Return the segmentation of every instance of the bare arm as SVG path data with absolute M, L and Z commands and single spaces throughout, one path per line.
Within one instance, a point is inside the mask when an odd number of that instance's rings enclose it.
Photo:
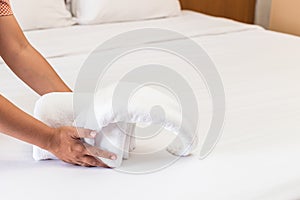
M 5 133 L 16 138 L 36 145 L 42 147 L 40 148 L 48 149 L 47 146 L 50 140 L 51 136 L 53 132 L 53 129 L 38 121 L 16 107 L 2 96 L 0 94 L 0 131 Z
M 51 92 L 68 92 L 72 90 L 64 83 L 61 79 L 45 59 L 30 45 L 16 21 L 15 17 L 11 15 L 12 16 L 0 17 L 0 55 L 15 74 L 35 91 L 41 95 Z
M 91 130 L 79 129 L 72 127 L 51 128 L 27 114 L 18 108 L 0 95 L 0 132 L 3 132 L 13 137 L 38 146 L 51 152 L 63 161 L 84 166 L 105 166 L 105 164 L 93 156 L 97 156 L 110 159 L 116 159 L 116 155 L 82 143 L 80 138 L 93 138 L 95 136 Z M 36 92 L 41 95 L 51 92 L 67 92 L 71 91 L 42 56 L 29 44 L 13 15 L 12 16 L 0 17 L 0 55 L 17 76 L 30 86 Z
M 94 166 L 107 167 L 102 161 L 95 158 L 94 156 L 97 156 L 110 159 L 117 159 L 114 154 L 101 150 L 81 142 L 80 138 L 93 138 L 95 136 L 91 130 L 82 129 L 78 129 L 71 127 L 51 128 L 22 111 L 0 95 L 0 131 L 5 133 L 13 137 L 38 146 L 51 152 L 63 161 L 74 164 L 85 166 Z

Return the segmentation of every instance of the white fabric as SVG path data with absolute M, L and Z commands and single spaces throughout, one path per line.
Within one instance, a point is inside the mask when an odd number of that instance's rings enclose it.
M 121 33 L 137 29 L 146 28 L 159 28 L 172 30 L 182 34 L 188 37 L 192 37 L 212 35 L 218 35 L 249 30 L 262 30 L 261 27 L 254 25 L 247 25 L 237 22 L 221 18 L 213 18 L 206 15 L 185 10 L 178 16 L 169 18 L 148 20 L 144 21 L 137 21 L 122 23 L 101 24 L 89 26 L 74 26 L 57 29 L 52 29 L 32 31 L 25 32 L 26 36 L 31 43 L 38 47 L 38 49 L 47 59 L 51 58 L 62 57 L 70 55 L 86 54 L 108 39 Z M 168 38 L 161 38 L 161 42 L 170 39 Z M 0 63 L 4 63 L 3 62 L 0 57 Z M 149 42 L 156 42 L 149 39 Z
M 75 113 L 74 108 L 74 100 L 77 96 L 72 93 L 52 93 L 42 96 L 37 102 L 35 107 L 34 116 L 51 127 L 70 126 L 72 125 L 78 127 L 92 130 L 96 130 L 98 134 L 95 140 L 86 140 L 87 143 L 102 149 L 115 153 L 118 157 L 117 161 L 112 161 L 100 158 L 110 167 L 120 167 L 123 158 L 128 160 L 130 149 L 134 148 L 134 141 L 130 144 L 133 133 L 132 124 L 140 123 L 147 124 L 157 124 L 164 128 L 177 134 L 178 138 L 167 148 L 169 152 L 178 156 L 188 156 L 198 143 L 192 141 L 197 140 L 192 133 L 188 132 L 189 127 L 185 127 L 181 128 L 181 114 L 179 109 L 176 109 L 176 100 L 165 94 L 155 89 L 148 87 L 143 87 L 143 92 L 136 96 L 127 107 L 122 107 L 121 102 L 113 105 L 114 94 L 115 90 L 115 86 L 109 86 L 97 91 L 94 101 L 96 106 L 91 109 L 90 105 L 79 105 L 83 107 Z M 33 157 L 36 160 L 55 159 L 54 155 L 34 146 Z M 156 101 L 155 106 L 161 106 L 165 113 L 165 116 L 156 115 L 151 113 L 151 104 Z M 124 89 L 129 88 L 136 85 L 129 83 L 121 83 Z M 95 112 L 96 118 L 96 122 L 91 118 Z
M 129 123 L 119 123 L 110 123 L 109 125 L 98 130 L 97 135 L 95 139 L 85 139 L 85 142 L 93 146 L 96 146 L 104 150 L 115 153 L 117 156 L 117 160 L 112 160 L 100 158 L 104 163 L 111 167 L 115 168 L 120 166 L 122 162 L 122 159 L 129 159 L 129 152 L 134 148 L 133 143 L 130 148 L 130 140 L 133 135 L 134 130 L 132 127 L 133 125 Z M 34 112 L 34 117 L 38 119 L 46 124 L 51 127 L 71 126 L 75 125 L 74 124 L 73 97 L 73 93 L 53 93 L 42 96 L 36 104 Z M 57 159 L 53 154 L 34 145 L 33 150 L 33 158 L 38 161 L 42 160 L 53 159 Z
M 65 0 L 67 10 L 71 12 L 71 1 L 73 0 Z
M 96 24 L 113 22 L 128 21 L 132 21 L 173 16 L 180 14 L 180 4 L 178 0 L 164 0 L 163 4 L 160 0 L 121 0 L 123 1 L 115 0 L 72 0 L 72 10 L 75 17 L 76 17 L 79 24 Z
M 299 66 L 300 38 L 268 31 L 251 26 L 189 12 L 185 12 L 182 16 L 168 19 L 148 21 L 143 22 L 148 27 L 164 27 L 188 35 L 205 49 L 214 62 L 224 82 L 227 101 L 226 120 L 222 138 L 211 155 L 206 160 L 200 160 L 195 156 L 183 158 L 171 166 L 156 173 L 136 176 L 105 169 L 89 169 L 73 166 L 57 161 L 33 162 L 31 146 L 0 134 L 0 178 L 1 198 L 14 200 L 27 198 L 32 200 L 39 199 L 51 200 L 57 198 L 78 200 L 95 198 L 95 192 L 101 191 L 101 199 L 111 199 L 138 200 L 142 198 L 146 200 L 161 199 L 187 199 L 194 200 L 203 199 L 210 200 L 221 199 L 266 200 L 299 199 L 300 171 L 299 155 L 300 127 L 300 99 Z M 36 48 L 43 51 L 49 61 L 66 82 L 73 88 L 79 70 L 89 51 L 106 39 L 118 33 L 142 27 L 142 22 L 99 25 L 95 26 L 77 26 L 67 28 L 28 32 L 27 36 Z M 31 114 L 38 96 L 16 78 L 2 63 L 0 69 L 0 93 Z M 139 158 L 133 157 L 122 163 L 125 169 L 135 166 L 146 168 L 155 161 L 171 154 L 166 153 L 141 162 Z M 182 63 L 170 59 L 164 55 L 150 55 L 151 61 L 160 62 L 169 61 L 172 67 L 181 69 Z M 121 66 L 131 65 L 139 61 L 144 62 L 148 54 L 142 53 L 121 62 Z M 158 142 L 141 143 L 137 140 L 137 150 L 154 150 L 162 145 Z M 201 125 L 205 124 L 209 115 L 206 105 L 201 106 Z M 203 103 L 205 96 L 199 85 L 199 92 Z M 197 83 L 197 79 L 189 78 L 193 83 Z M 78 191 L 85 191 L 83 197 Z M 160 141 L 167 140 L 161 137 Z M 132 196 L 133 187 L 135 192 Z
M 75 118 L 76 120 L 76 126 L 94 130 L 101 129 L 112 123 L 123 123 L 138 124 L 140 123 L 150 125 L 159 125 L 169 131 L 177 135 L 177 138 L 168 146 L 167 150 L 172 154 L 179 156 L 186 156 L 190 155 L 197 145 L 197 140 L 196 133 L 190 132 L 190 124 L 186 123 L 184 124 L 182 120 L 183 117 L 187 118 L 190 116 L 182 116 L 180 108 L 176 99 L 169 95 L 156 89 L 146 86 L 139 88 L 140 92 L 136 94 L 135 93 L 126 107 L 123 103 L 127 101 L 123 95 L 116 91 L 116 85 L 111 85 L 98 89 L 94 98 L 94 107 L 91 108 L 90 105 L 81 105 Z M 118 85 L 124 93 L 132 93 L 131 88 L 137 88 L 140 86 L 133 83 L 123 82 L 119 82 Z M 152 108 L 160 106 L 162 112 L 153 110 Z M 96 123 L 93 123 L 91 116 L 96 115 Z M 51 107 L 51 103 L 45 103 L 44 107 Z M 81 99 L 86 97 L 84 93 L 82 97 L 79 93 Z M 59 95 L 52 98 L 60 98 Z
M 71 13 L 67 9 L 64 0 L 25 0 L 27 1 L 21 0 L 10 0 L 14 14 L 23 30 L 32 30 L 50 28 L 63 27 L 72 25 L 76 22 L 72 18 Z

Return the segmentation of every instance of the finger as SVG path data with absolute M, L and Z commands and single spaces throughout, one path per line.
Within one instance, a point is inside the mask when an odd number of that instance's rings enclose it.
M 74 165 L 79 166 L 84 166 L 88 165 L 84 163 L 79 161 L 77 161 L 73 163 Z
M 80 162 L 76 162 L 79 163 L 75 165 L 86 167 L 95 167 L 91 165 L 86 163 Z
M 92 167 L 87 164 L 80 161 L 73 161 L 67 160 L 63 160 L 64 162 L 72 165 L 81 166 L 90 167 Z
M 108 166 L 102 162 L 102 161 L 95 158 L 91 156 L 86 156 L 82 157 L 82 158 L 80 162 L 82 162 L 84 165 L 85 166 L 99 167 L 103 167 L 107 168 Z
M 80 138 L 95 138 L 97 134 L 97 132 L 92 130 L 81 128 L 76 128 L 77 132 L 78 135 L 76 135 Z
M 106 151 L 100 149 L 96 147 L 88 145 L 86 145 L 86 149 L 85 154 L 91 156 L 95 157 L 99 157 L 108 159 L 115 160 L 117 159 L 117 155 L 116 155 L 113 153 Z

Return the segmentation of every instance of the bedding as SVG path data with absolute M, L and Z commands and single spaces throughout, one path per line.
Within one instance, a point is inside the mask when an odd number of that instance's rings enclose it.
M 13 12 L 23 30 L 30 30 L 50 28 L 64 27 L 73 25 L 75 22 L 72 17 L 70 12 L 67 9 L 64 0 L 25 0 L 27 1 L 21 0 L 10 0 L 12 6 Z
M 61 28 L 42 30 L 31 31 L 25 32 L 25 34 L 31 43 L 37 45 L 39 51 L 47 58 L 53 58 L 71 55 L 76 55 L 85 54 L 91 51 L 106 40 L 123 32 L 147 27 L 148 28 L 160 28 L 175 31 L 189 37 L 226 34 L 229 32 L 237 32 L 249 30 L 262 30 L 260 26 L 252 25 L 244 26 L 242 23 L 222 18 L 213 18 L 206 15 L 189 11 L 183 11 L 180 16 L 162 19 L 130 22 L 95 25 L 77 26 L 73 26 Z M 168 36 L 162 36 L 161 41 L 168 40 Z M 156 42 L 149 39 L 148 43 Z M 4 63 L 3 62 L 0 57 L 0 63 Z M 44 40 L 44 38 L 48 38 L 48 40 Z M 171 38 L 175 40 L 179 38 Z M 85 41 L 89 39 L 89 43 Z
M 152 155 L 152 157 L 134 156 L 129 160 L 123 162 L 123 167 L 115 170 L 77 167 L 58 161 L 33 162 L 31 146 L 2 135 L 0 137 L 0 177 L 1 199 L 20 199 L 25 197 L 29 199 L 49 199 L 58 198 L 87 199 L 95 197 L 95 192 L 101 191 L 101 198 L 114 199 L 200 199 L 273 199 L 300 199 L 300 162 L 298 158 L 300 154 L 300 123 L 300 99 L 299 66 L 300 38 L 264 30 L 258 27 L 184 11 L 182 15 L 173 18 L 145 21 L 144 26 L 170 29 L 187 35 L 204 48 L 215 64 L 222 78 L 225 89 L 227 106 L 226 110 L 227 114 L 222 137 L 211 155 L 203 160 L 199 160 L 196 151 L 195 156 L 180 159 L 170 166 L 155 173 L 133 175 L 125 172 L 138 172 L 154 169 L 158 166 L 156 161 L 168 159 L 170 155 L 166 152 Z M 127 22 L 116 24 L 105 24 L 94 26 L 79 26 L 56 29 L 27 32 L 27 36 L 34 46 L 40 49 L 64 80 L 73 88 L 81 66 L 90 51 L 103 41 L 121 32 L 143 27 L 142 22 Z M 145 50 L 122 59 L 116 64 L 114 73 L 109 73 L 107 79 L 118 79 L 123 72 L 122 66 L 140 65 L 146 62 L 161 63 L 172 67 L 187 76 L 191 75 L 189 79 L 196 86 L 197 98 L 202 99 L 199 106 L 201 123 L 200 142 L 208 127 L 211 110 L 205 85 L 189 72 L 189 66 L 171 55 Z M 39 97 L 20 82 L 2 63 L 0 69 L 0 92 L 26 111 L 32 114 L 35 102 Z M 169 139 L 168 137 L 159 137 L 149 141 L 137 141 L 137 148 L 141 153 L 152 151 L 165 145 Z M 148 42 L 168 42 L 167 37 L 161 40 Z M 43 40 L 47 35 L 50 40 Z
M 122 163 L 122 158 L 128 159 L 130 152 L 134 149 L 129 147 L 133 145 L 133 125 L 139 123 L 157 125 L 162 127 L 176 134 L 177 138 L 167 148 L 168 152 L 177 156 L 188 156 L 195 149 L 197 140 L 195 134 L 190 131 L 191 122 L 182 119 L 189 119 L 189 116 L 182 117 L 180 110 L 175 99 L 154 88 L 148 87 L 143 87 L 143 91 L 139 95 L 135 95 L 128 107 L 123 105 L 124 101 L 117 101 L 113 100 L 116 85 L 111 85 L 97 90 L 94 99 L 95 105 L 91 107 L 92 104 L 86 104 L 82 102 L 78 106 L 74 107 L 78 94 L 70 93 L 51 93 L 43 96 L 37 101 L 34 112 L 34 116 L 41 121 L 52 127 L 69 126 L 74 126 L 97 131 L 97 135 L 95 139 L 85 139 L 86 143 L 111 152 L 116 154 L 118 158 L 115 162 L 106 159 L 102 160 L 110 167 L 120 167 Z M 54 155 L 35 146 L 32 153 L 35 160 L 56 159 Z M 123 82 L 117 85 L 123 89 L 135 88 L 139 85 L 127 82 Z M 159 115 L 157 110 L 150 109 L 152 104 L 164 110 L 164 115 Z M 79 96 L 86 99 L 89 95 Z M 114 131 L 110 136 L 108 130 Z M 151 134 L 156 133 L 152 129 Z M 92 117 L 96 114 L 95 119 Z
M 123 1 L 115 0 L 72 0 L 71 4 L 72 12 L 76 19 L 79 24 L 96 24 L 114 22 L 143 20 L 155 18 L 167 17 L 179 15 L 181 10 L 180 6 L 180 2 L 177 0 L 164 0 L 163 5 L 160 0 L 121 0 Z
M 102 159 L 104 163 L 110 167 L 118 167 L 122 164 L 122 159 L 128 159 L 130 151 L 132 151 L 135 143 L 130 141 L 134 134 L 134 125 L 130 123 L 124 123 L 120 122 L 118 123 L 112 123 L 108 126 L 101 128 L 101 131 L 98 131 L 95 139 L 85 139 L 85 142 L 93 146 L 97 145 L 96 146 L 104 150 L 115 153 L 117 156 L 117 160 Z M 71 126 L 75 125 L 73 106 L 73 93 L 52 93 L 43 96 L 38 100 L 35 106 L 34 113 L 34 117 L 39 120 L 52 127 Z M 57 159 L 53 154 L 34 145 L 33 150 L 33 158 L 38 161 L 42 160 L 53 159 Z M 93 130 L 98 130 L 94 128 Z

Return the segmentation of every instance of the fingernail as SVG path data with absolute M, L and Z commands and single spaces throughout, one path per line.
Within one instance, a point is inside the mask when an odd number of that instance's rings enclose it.
M 118 158 L 114 155 L 110 157 L 112 161 L 113 160 L 116 160 Z
M 93 131 L 89 134 L 93 137 L 96 137 L 97 133 L 94 131 Z

